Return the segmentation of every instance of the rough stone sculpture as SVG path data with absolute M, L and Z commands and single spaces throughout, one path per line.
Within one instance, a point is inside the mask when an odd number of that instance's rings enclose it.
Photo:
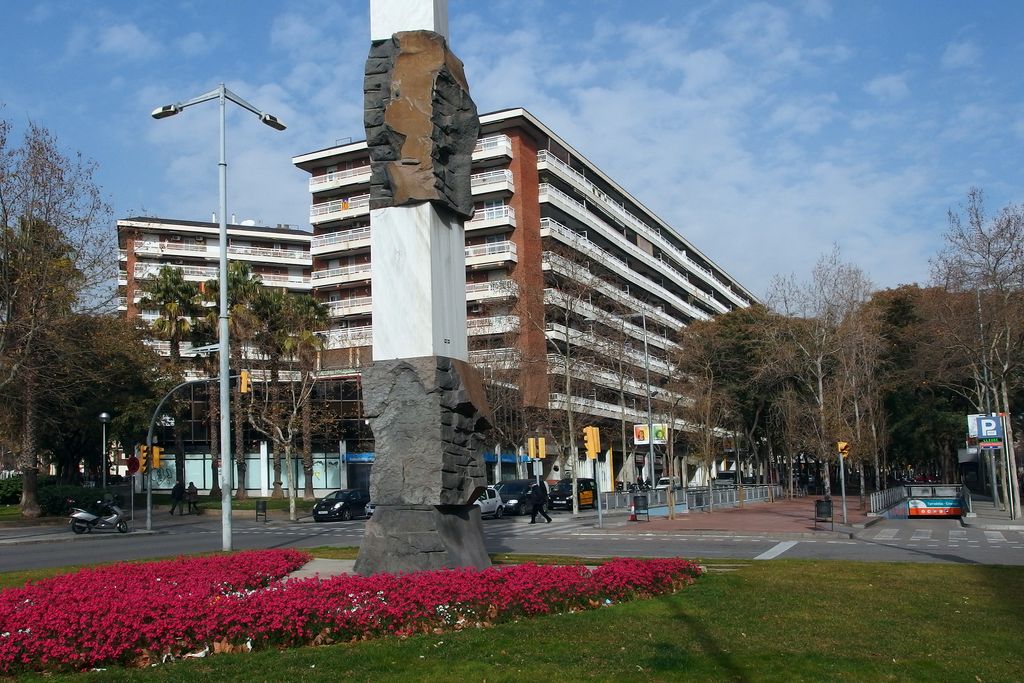
M 486 485 L 484 463 L 479 450 L 484 431 L 491 423 L 479 376 L 472 366 L 455 359 L 437 356 L 376 362 L 363 375 L 365 413 L 371 422 L 375 436 L 375 460 L 371 473 L 371 490 L 376 509 L 368 525 L 355 569 L 359 574 L 457 566 L 485 567 L 491 565 L 482 543 L 479 508 L 472 504 Z
M 473 205 L 470 186 L 470 165 L 479 130 L 477 109 L 470 95 L 461 61 L 451 53 L 444 38 L 433 31 L 405 31 L 372 45 L 366 64 L 364 83 L 364 120 L 371 163 L 370 209 L 405 205 L 425 201 L 449 208 L 464 219 L 473 216 Z

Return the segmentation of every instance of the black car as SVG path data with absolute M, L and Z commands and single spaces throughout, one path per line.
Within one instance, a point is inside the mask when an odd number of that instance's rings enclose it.
M 570 512 L 573 508 L 572 501 L 572 478 L 567 478 L 559 481 L 549 492 L 549 508 L 554 509 L 563 508 Z M 577 478 L 577 495 L 579 508 L 590 507 L 596 507 L 597 502 L 596 493 L 596 481 L 591 478 Z
M 316 522 L 339 520 L 350 520 L 354 517 L 362 517 L 367 515 L 367 507 L 370 498 L 366 492 L 356 489 L 343 489 L 332 492 L 316 503 L 313 509 L 313 517 Z
M 529 490 L 537 482 L 533 478 L 502 481 L 494 487 L 500 495 L 506 512 L 510 514 L 524 515 L 530 512 L 531 506 L 529 499 Z M 542 481 L 540 485 L 547 486 Z

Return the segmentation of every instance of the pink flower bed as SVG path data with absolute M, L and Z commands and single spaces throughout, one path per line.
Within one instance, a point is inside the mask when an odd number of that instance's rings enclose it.
M 702 573 L 699 566 L 681 559 L 636 560 L 618 558 L 591 571 L 583 566 L 518 565 L 483 570 L 453 569 L 404 575 L 340 576 L 324 579 L 281 579 L 308 561 L 309 555 L 295 550 L 271 550 L 139 564 L 123 564 L 87 570 L 0 592 L 0 675 L 35 670 L 79 670 L 112 664 L 141 665 L 210 648 L 214 652 L 264 647 L 285 647 L 482 626 L 537 615 L 586 609 L 620 601 L 663 594 L 682 589 Z

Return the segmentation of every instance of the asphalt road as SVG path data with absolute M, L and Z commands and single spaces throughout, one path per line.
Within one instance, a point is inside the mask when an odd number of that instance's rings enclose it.
M 568 513 L 553 513 L 554 523 L 529 525 L 525 517 L 483 521 L 488 552 L 559 554 L 593 557 L 622 556 L 681 556 L 693 559 L 767 560 L 781 558 L 945 563 L 1024 564 L 1024 531 L 991 531 L 961 527 L 955 519 L 887 520 L 859 532 L 856 539 L 828 534 L 812 535 L 696 532 L 644 533 L 642 523 L 625 524 L 622 516 L 609 516 L 603 529 L 595 527 L 596 519 L 590 516 L 574 519 Z M 122 535 L 112 531 L 75 537 L 64 525 L 23 531 L 0 530 L 0 571 L 89 564 L 119 560 L 157 558 L 222 549 L 222 532 L 219 518 L 211 516 L 165 522 L 156 517 L 153 533 L 133 532 Z M 262 523 L 249 520 L 233 520 L 233 549 L 286 547 L 359 546 L 365 524 L 364 520 L 318 524 L 307 521 Z M 20 535 L 25 542 L 11 543 Z

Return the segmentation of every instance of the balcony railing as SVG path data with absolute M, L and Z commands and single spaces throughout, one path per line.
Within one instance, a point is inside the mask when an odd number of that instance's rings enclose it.
M 500 221 L 506 220 L 511 224 L 515 225 L 515 211 L 511 206 L 505 205 L 498 207 L 489 207 L 476 209 L 472 218 L 467 222 Z
M 328 312 L 331 317 L 339 317 L 351 314 L 359 310 L 371 306 L 372 302 L 372 297 L 366 296 L 352 298 L 339 301 L 327 302 Z
M 334 268 L 323 270 L 313 271 L 312 276 L 313 281 L 331 278 L 343 277 L 345 276 L 364 273 L 369 274 L 371 270 L 371 263 L 363 263 L 347 266 Z
M 362 213 L 362 209 L 368 208 L 369 204 L 369 193 L 348 198 L 329 201 L 312 205 L 310 212 L 310 218 L 311 222 L 316 222 L 323 217 L 338 213 L 349 211 L 356 213 Z
M 309 277 L 305 276 L 282 275 L 274 274 L 260 274 L 260 278 L 264 283 L 268 282 L 294 286 L 310 285 L 311 281 Z
M 514 178 L 512 172 L 507 169 L 502 169 L 483 172 L 471 175 L 470 179 L 471 183 L 471 188 L 481 188 L 488 185 L 505 185 L 509 191 L 514 191 Z
M 315 237 L 311 240 L 311 248 L 315 249 L 333 245 L 343 245 L 346 243 L 366 239 L 370 237 L 371 229 L 369 225 L 349 230 L 335 232 Z
M 278 258 L 292 260 L 299 260 L 310 261 L 310 255 L 307 251 L 272 248 L 253 246 L 241 246 L 229 245 L 228 250 L 228 255 L 235 255 L 252 256 L 262 258 Z
M 478 158 L 499 155 L 513 156 L 511 139 L 506 135 L 500 134 L 479 139 L 478 140 L 473 151 L 473 156 Z
M 317 176 L 312 176 L 309 180 L 309 188 L 311 192 L 320 190 L 322 185 L 338 182 L 338 183 L 358 177 L 370 175 L 370 165 L 337 171 Z
M 325 345 L 327 349 L 346 348 L 353 346 L 364 346 L 372 343 L 372 326 L 363 326 L 337 329 L 331 330 L 324 335 Z
M 518 290 L 514 281 L 510 279 L 504 279 L 478 283 L 467 283 L 466 287 L 467 299 L 500 298 L 515 296 Z
M 169 241 L 163 242 L 148 240 L 134 240 L 134 253 L 141 254 L 158 255 L 170 252 L 205 253 L 208 249 L 207 244 L 199 244 L 177 241 Z
M 173 264 L 169 263 L 155 264 L 148 263 L 146 264 L 136 264 L 134 271 L 134 277 L 138 279 L 143 279 L 157 276 L 163 267 L 167 267 L 176 268 L 182 271 L 183 275 L 187 278 L 213 279 L 218 277 L 219 271 L 217 267 L 188 266 L 180 264 Z
M 509 254 L 509 260 L 516 260 L 517 256 L 517 248 L 515 243 L 511 241 L 505 240 L 506 241 L 493 242 L 480 245 L 473 245 L 465 248 L 465 254 L 467 259 L 477 257 L 501 254 Z

